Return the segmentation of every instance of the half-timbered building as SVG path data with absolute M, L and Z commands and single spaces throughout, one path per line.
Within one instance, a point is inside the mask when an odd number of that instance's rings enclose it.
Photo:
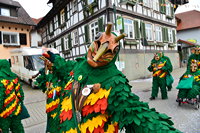
M 146 76 L 150 74 L 146 69 L 153 57 L 153 53 L 157 51 L 162 51 L 171 58 L 172 63 L 175 68 L 179 66 L 179 57 L 177 52 L 176 35 L 176 25 L 174 11 L 174 6 L 169 0 L 49 0 L 48 3 L 52 3 L 53 7 L 46 16 L 42 19 L 38 25 L 42 32 L 42 44 L 48 47 L 53 47 L 59 50 L 61 55 L 62 56 L 67 59 L 74 59 L 77 57 L 84 56 L 87 50 L 88 46 L 94 38 L 97 33 L 105 30 L 106 24 L 111 21 L 114 24 L 113 31 L 120 32 L 125 32 L 127 36 L 121 44 L 121 50 L 118 63 L 117 63 L 118 67 L 127 75 L 129 79 L 133 79 Z

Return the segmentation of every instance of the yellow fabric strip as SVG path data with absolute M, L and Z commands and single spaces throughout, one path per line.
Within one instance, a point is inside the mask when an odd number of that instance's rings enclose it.
M 93 105 L 98 101 L 98 100 L 104 98 L 104 97 L 107 98 L 109 96 L 111 88 L 108 90 L 100 88 L 102 89 L 98 90 L 100 91 L 95 94 L 95 93 L 90 94 L 87 98 L 84 104 L 84 106 L 86 105 L 90 105 L 88 104 Z

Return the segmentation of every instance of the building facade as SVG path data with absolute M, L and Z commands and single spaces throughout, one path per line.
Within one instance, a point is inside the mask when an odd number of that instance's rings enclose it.
M 151 74 L 146 70 L 153 56 L 156 51 L 164 51 L 166 55 L 170 57 L 175 68 L 179 66 L 177 62 L 179 59 L 177 51 L 176 36 L 176 25 L 174 13 L 174 6 L 170 1 L 166 0 L 51 0 L 48 2 L 53 4 L 53 7 L 49 13 L 42 19 L 38 25 L 38 27 L 42 32 L 42 44 L 48 47 L 53 47 L 59 50 L 61 55 L 65 58 L 70 60 L 82 56 L 86 53 L 88 46 L 94 38 L 97 33 L 105 30 L 106 25 L 108 22 L 112 22 L 114 26 L 113 31 L 118 32 L 124 32 L 128 35 L 121 43 L 121 50 L 119 58 L 119 62 L 117 62 L 118 68 L 125 73 L 130 80 L 138 78 L 145 77 Z
M 9 0 L 0 0 L 0 59 L 9 59 L 10 57 L 10 50 L 15 48 L 22 47 L 30 47 L 30 41 L 31 37 L 30 36 L 30 32 L 32 28 L 35 24 L 34 23 L 30 17 L 19 3 L 15 1 Z
M 181 61 L 183 62 L 187 62 L 188 59 L 191 54 L 191 48 L 200 45 L 200 22 L 199 18 L 200 16 L 200 12 L 196 10 L 192 10 L 192 11 L 183 12 L 183 13 L 176 14 L 177 24 L 177 35 L 178 45 L 180 56 Z

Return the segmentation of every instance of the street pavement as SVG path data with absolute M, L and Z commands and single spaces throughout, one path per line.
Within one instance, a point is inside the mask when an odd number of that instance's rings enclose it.
M 175 89 L 178 83 L 179 79 L 180 76 L 185 72 L 186 68 L 178 68 L 173 71 L 172 74 L 174 78 L 175 82 L 173 84 L 173 89 L 169 92 L 168 93 L 168 99 L 166 100 L 161 100 L 160 91 L 158 97 L 156 100 L 150 101 L 149 98 L 151 94 L 152 78 L 145 79 L 141 79 L 130 81 L 130 83 L 133 87 L 132 92 L 136 94 L 140 97 L 140 100 L 145 102 L 149 102 L 149 106 L 152 108 L 156 108 L 157 112 L 164 113 L 171 117 L 174 123 L 174 126 L 181 131 L 185 133 L 200 133 L 200 108 L 199 110 L 195 109 L 192 105 L 186 105 L 178 106 L 178 104 L 176 101 L 177 93 L 178 93 L 177 89 Z M 45 133 L 46 123 L 45 102 L 45 94 L 43 94 L 41 90 L 37 89 L 33 89 L 28 86 L 29 85 L 24 84 L 23 87 L 25 94 L 25 104 L 29 112 L 31 117 L 22 121 L 25 128 L 25 132 L 28 133 Z

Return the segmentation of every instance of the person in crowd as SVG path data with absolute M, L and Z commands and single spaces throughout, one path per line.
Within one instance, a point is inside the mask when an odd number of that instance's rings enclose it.
M 152 72 L 153 72 L 153 78 L 152 87 L 152 91 L 151 95 L 150 100 L 153 100 L 157 97 L 158 93 L 160 87 L 161 90 L 161 95 L 162 99 L 168 99 L 166 87 L 167 87 L 166 81 L 166 77 L 167 75 L 171 70 L 171 66 L 169 62 L 165 57 L 164 59 L 161 52 L 157 52 L 154 56 L 154 57 L 151 61 L 151 63 L 149 67 L 148 68 L 149 71 Z
M 4 59 L 0 59 L 0 128 L 3 133 L 9 133 L 10 131 L 13 133 L 24 133 L 24 130 L 23 126 L 21 122 L 21 116 L 22 106 L 24 98 L 24 94 L 20 82 L 19 84 L 19 80 L 16 74 L 15 74 L 11 71 L 9 62 L 8 61 Z
M 117 35 L 111 31 L 112 27 L 112 23 L 109 23 L 105 32 L 99 33 L 91 44 L 85 57 L 77 58 L 75 64 L 67 61 L 49 51 L 46 52 L 46 57 L 50 57 L 50 60 L 53 64 L 53 69 L 56 74 L 66 80 L 66 84 L 62 86 L 64 91 L 61 95 L 63 98 L 61 102 L 60 112 L 59 117 L 60 119 L 59 132 L 91 133 L 97 133 L 101 132 L 112 133 L 117 133 L 120 128 L 121 131 L 124 127 L 127 133 L 147 133 L 151 132 L 153 133 L 157 132 L 176 133 L 180 132 L 172 126 L 174 124 L 167 115 L 158 113 L 155 109 L 149 108 L 148 104 L 139 101 L 139 97 L 131 92 L 131 87 L 128 82 L 129 82 L 123 74 L 116 68 L 115 62 L 119 54 L 120 47 L 119 42 L 126 34 Z M 69 71 L 69 75 L 65 73 Z

